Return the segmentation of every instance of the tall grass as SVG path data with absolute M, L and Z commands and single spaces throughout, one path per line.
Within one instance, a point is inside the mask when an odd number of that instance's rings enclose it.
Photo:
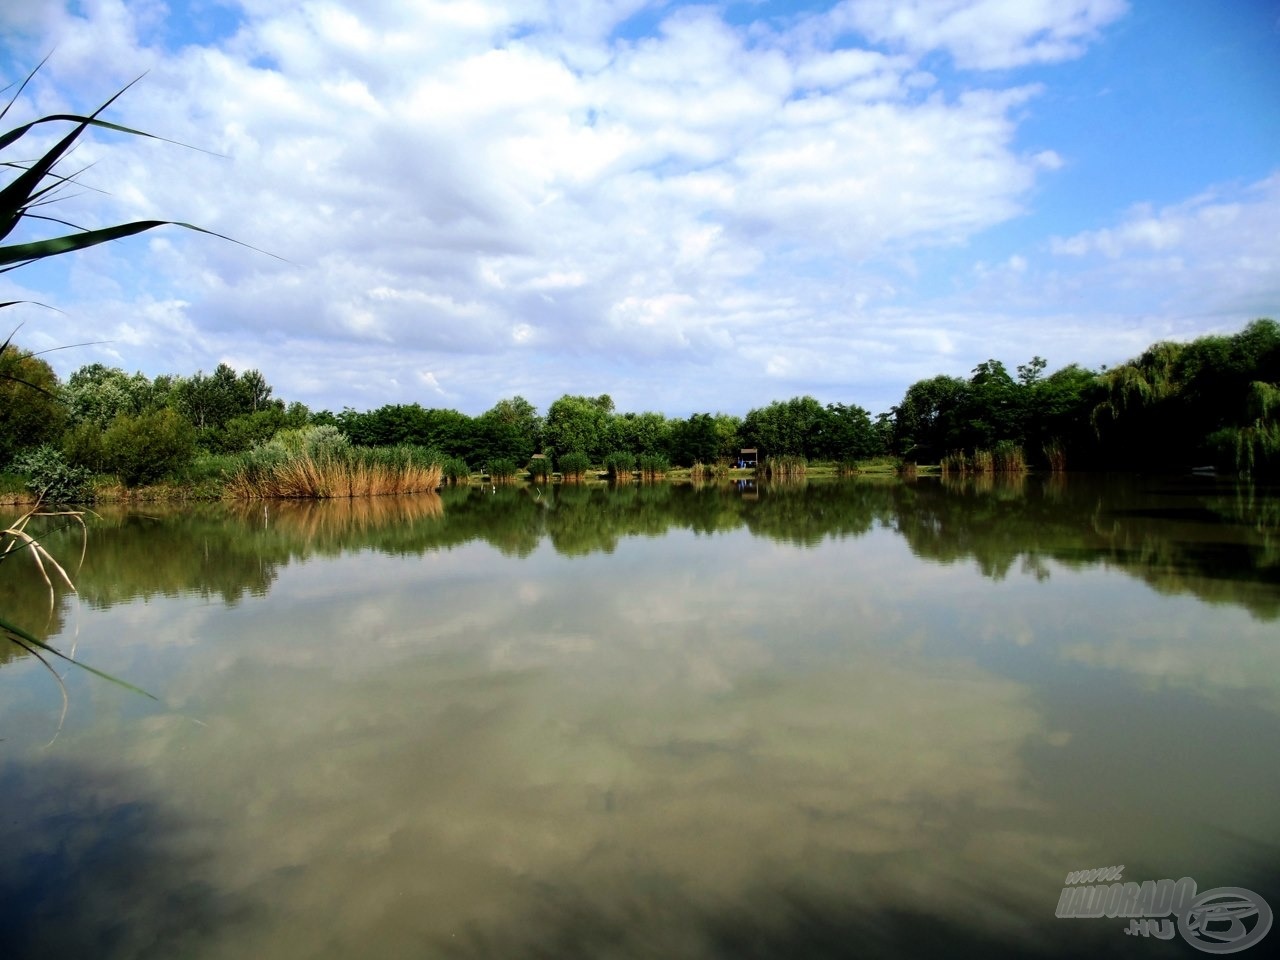
M 647 454 L 637 457 L 637 467 L 643 481 L 650 482 L 665 478 L 666 474 L 670 469 L 670 462 L 666 457 L 658 454 Z
M 994 472 L 1006 474 L 1021 474 L 1026 472 L 1026 462 L 1024 453 L 1021 446 L 1011 441 L 1000 441 L 996 445 L 992 455 Z
M 443 471 L 437 456 L 424 448 L 401 445 L 375 448 L 351 447 L 316 453 L 306 450 L 281 456 L 273 451 L 258 448 L 245 455 L 239 468 L 227 481 L 226 488 L 230 496 L 243 499 L 364 497 L 434 491 L 441 485 Z
M 695 482 L 706 482 L 727 477 L 729 473 L 729 467 L 724 463 L 706 464 L 695 462 L 690 469 L 690 479 Z
M 614 452 L 605 458 L 604 465 L 611 479 L 615 481 L 624 481 L 629 482 L 633 480 L 636 463 L 636 456 L 628 452 Z
M 470 482 L 471 476 L 471 471 L 469 466 L 462 457 L 444 457 L 440 462 L 443 481 L 453 485 Z
M 768 456 L 756 471 L 767 479 L 778 480 L 801 479 L 807 474 L 807 461 L 803 456 L 791 455 Z
M 578 481 L 582 480 L 591 467 L 590 458 L 583 452 L 574 451 L 560 456 L 560 470 L 564 480 L 573 481 Z
M 940 462 L 942 476 L 947 477 L 954 475 L 964 475 L 971 467 L 970 461 L 966 454 L 963 450 L 956 450 L 943 457 Z
M 1025 457 L 1022 447 L 1011 441 L 999 441 L 993 449 L 977 448 L 971 455 L 962 450 L 953 451 L 942 458 L 940 465 L 943 476 L 989 475 L 995 473 L 1018 474 L 1025 473 L 1027 468 Z
M 1055 438 L 1048 441 L 1042 447 L 1043 454 L 1051 472 L 1056 473 L 1065 472 L 1067 459 L 1065 449 L 1061 441 Z
M 549 479 L 550 473 L 550 459 L 543 455 L 534 455 L 530 460 L 526 468 L 530 482 L 536 482 L 540 481 L 545 482 Z
M 515 481 L 519 470 L 515 461 L 508 458 L 494 458 L 487 464 L 487 474 L 491 483 L 511 483 Z

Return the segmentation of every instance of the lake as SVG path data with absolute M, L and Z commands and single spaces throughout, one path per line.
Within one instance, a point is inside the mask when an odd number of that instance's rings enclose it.
M 80 569 L 78 529 L 50 533 L 45 542 L 79 586 L 54 603 L 29 558 L 11 555 L 0 567 L 1 615 L 158 698 L 150 699 L 77 669 L 66 673 L 67 707 L 49 670 L 9 644 L 0 658 L 0 957 L 132 958 L 474 957 L 479 958 L 1193 957 L 1215 945 L 1261 956 L 1280 939 L 1248 948 L 1280 896 L 1280 505 L 1275 491 L 1206 478 L 1051 477 L 949 483 L 936 479 L 756 485 L 464 489 L 400 500 L 99 508 Z M 1204 892 L 1243 889 L 1256 909 L 1209 923 Z M 1159 898 L 1181 879 L 1179 918 Z

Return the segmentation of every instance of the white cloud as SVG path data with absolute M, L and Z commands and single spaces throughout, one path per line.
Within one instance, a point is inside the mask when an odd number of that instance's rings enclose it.
M 111 192 L 75 200 L 78 220 L 157 216 L 195 222 L 286 258 L 286 263 L 234 245 L 171 230 L 78 259 L 68 274 L 75 284 L 50 298 L 68 315 L 35 322 L 50 344 L 113 337 L 113 346 L 51 355 L 64 372 L 97 358 L 154 373 L 211 369 L 223 356 L 254 357 L 280 396 L 335 408 L 422 399 L 420 370 L 469 413 L 519 391 L 543 406 L 562 392 L 610 392 L 622 406 L 673 411 L 767 403 L 754 379 L 773 375 L 802 391 L 868 389 L 948 359 L 939 342 L 962 355 L 988 329 L 1012 326 L 1011 299 L 1036 283 L 1071 292 L 1071 276 L 1047 277 L 1036 251 L 1008 249 L 988 258 L 1013 279 L 981 313 L 910 302 L 929 251 L 961 250 L 986 231 L 1027 213 L 1040 179 L 1062 166 L 1061 144 L 1020 145 L 1019 121 L 1043 90 L 1020 82 L 963 88 L 920 71 L 921 51 L 944 48 L 971 67 L 1048 61 L 1074 54 L 1123 9 L 1118 3 L 977 3 L 843 4 L 830 15 L 739 29 L 710 8 L 658 9 L 659 30 L 628 40 L 610 34 L 642 6 L 636 2 L 429 3 L 241 0 L 238 32 L 214 46 L 165 47 L 157 38 L 160 6 L 100 1 L 44 5 L 42 14 L 0 12 L 0 26 L 34 35 L 28 49 L 57 49 L 32 89 L 38 109 L 85 107 L 148 65 L 152 72 L 113 109 L 112 118 L 225 155 L 96 135 L 77 157 L 95 163 L 86 180 Z M 1243 261 L 1241 277 L 1256 285 L 1275 260 L 1262 242 L 1233 240 L 1227 205 L 1208 203 L 1177 216 L 1149 210 L 1146 235 L 1136 214 L 1125 226 L 1056 241 L 1054 249 L 1134 249 L 1160 241 L 1173 256 L 1207 228 Z M 851 28 L 902 49 L 886 53 L 849 40 Z M 1244 200 L 1238 215 L 1251 231 L 1263 227 Z M 877 397 L 895 403 L 901 384 Z
M 833 26 L 856 29 L 875 41 L 895 44 L 917 54 L 946 48 L 959 66 L 984 70 L 1009 68 L 1038 63 L 1051 63 L 1079 57 L 1103 27 L 1120 17 L 1128 8 L 1124 0 L 926 0 L 846 0 L 831 13 Z
M 1050 250 L 1059 257 L 1082 261 L 1078 282 L 1123 289 L 1161 290 L 1161 302 L 1176 316 L 1218 313 L 1221 321 L 1237 327 L 1241 319 L 1262 315 L 1280 299 L 1280 257 L 1273 240 L 1280 232 L 1280 173 L 1246 186 L 1224 185 L 1181 202 L 1156 209 L 1150 204 L 1136 205 L 1114 226 L 1051 239 Z

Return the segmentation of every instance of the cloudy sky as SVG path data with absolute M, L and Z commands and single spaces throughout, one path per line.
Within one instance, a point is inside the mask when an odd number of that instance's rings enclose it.
M 191 221 L 278 256 L 172 228 L 0 277 L 0 300 L 33 299 L 58 308 L 10 307 L 3 322 L 30 349 L 108 340 L 47 355 L 62 375 L 95 360 L 151 374 L 257 366 L 285 399 L 338 410 L 412 401 L 477 413 L 518 392 L 543 409 L 561 393 L 611 394 L 621 410 L 741 412 L 800 393 L 885 411 L 919 377 L 966 374 L 981 360 L 1119 363 L 1157 339 L 1232 330 L 1280 310 L 1280 0 L 730 0 L 708 4 L 605 0 L 0 0 L 0 81 L 12 82 L 52 54 L 3 126 L 55 111 L 88 111 L 145 72 L 106 116 L 200 149 L 101 134 L 82 144 L 68 169 L 92 165 L 59 213 L 84 226 L 148 217 Z

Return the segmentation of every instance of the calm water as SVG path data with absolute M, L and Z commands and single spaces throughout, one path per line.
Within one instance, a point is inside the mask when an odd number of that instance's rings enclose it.
M 60 593 L 54 612 L 32 564 L 12 557 L 0 565 L 2 615 L 157 695 L 154 702 L 76 670 L 67 675 L 68 713 L 49 671 L 10 646 L 0 656 L 0 957 L 205 958 L 416 957 L 466 958 L 1197 957 L 1187 941 L 1125 936 L 1126 919 L 1055 917 L 1068 872 L 1124 864 L 1123 881 L 1193 878 L 1200 888 L 1242 887 L 1280 909 L 1280 506 L 1267 492 L 1196 479 L 1040 482 L 1021 484 L 853 483 L 777 488 L 499 490 L 369 502 L 105 510 L 91 525 L 78 602 Z M 57 557 L 74 566 L 81 545 L 69 531 L 47 539 Z

